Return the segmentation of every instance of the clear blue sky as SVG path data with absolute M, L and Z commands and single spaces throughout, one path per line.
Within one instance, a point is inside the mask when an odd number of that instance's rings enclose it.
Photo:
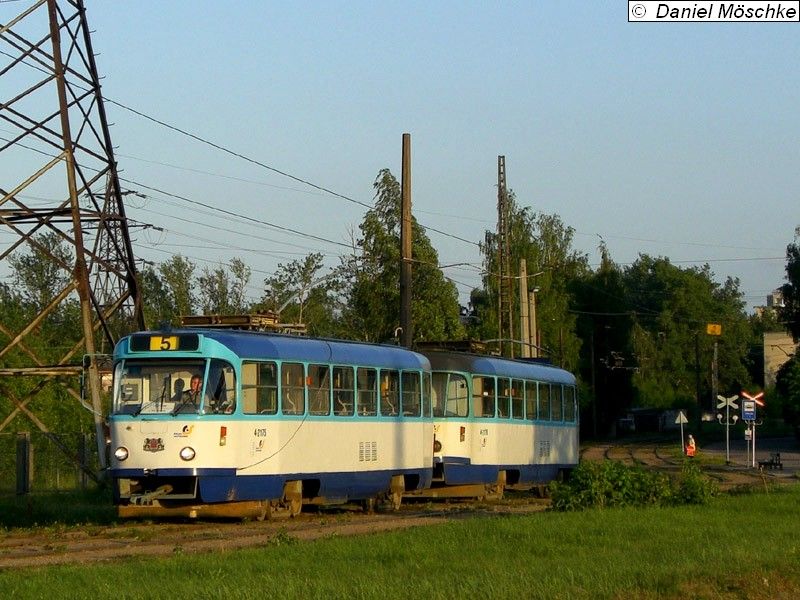
M 506 155 L 507 178 L 520 203 L 559 217 L 576 231 L 575 246 L 597 264 L 597 246 L 602 235 L 616 263 L 631 263 L 641 253 L 666 257 L 683 266 L 708 262 L 719 280 L 739 276 L 748 305 L 763 304 L 767 293 L 784 282 L 785 250 L 800 219 L 796 197 L 800 184 L 800 93 L 796 64 L 800 51 L 800 24 L 629 24 L 626 1 L 434 2 L 316 2 L 139 0 L 125 3 L 85 0 L 105 96 L 278 169 L 363 202 L 372 203 L 372 183 L 381 167 L 400 175 L 401 133 L 412 133 L 414 213 L 421 223 L 479 242 L 496 221 L 497 155 Z M 346 244 L 366 209 L 212 149 L 111 105 L 108 112 L 123 178 Z M 130 217 L 167 228 L 163 234 L 135 231 L 137 252 L 157 262 L 178 251 L 202 266 L 238 255 L 254 268 L 250 294 L 255 299 L 275 265 L 320 249 L 334 265 L 343 247 L 213 218 L 178 200 L 147 192 L 148 199 L 130 198 Z M 481 261 L 477 247 L 429 232 L 443 264 Z M 446 270 L 459 284 L 462 301 L 481 277 L 475 267 Z M 231 233 L 180 221 L 175 217 L 217 224 Z M 0 17 L 18 13 L 20 2 L 0 6 Z M 214 248 L 210 239 L 258 252 Z

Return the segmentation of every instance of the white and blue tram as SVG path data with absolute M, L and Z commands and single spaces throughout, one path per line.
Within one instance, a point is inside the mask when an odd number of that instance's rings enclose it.
M 566 370 L 538 362 L 442 351 L 424 352 L 433 370 L 432 398 L 434 421 L 434 466 L 432 495 L 447 495 L 447 488 L 464 487 L 466 495 L 474 495 L 475 486 L 485 486 L 488 493 L 501 492 L 505 486 L 543 484 L 563 476 L 578 464 L 579 456 L 578 408 L 575 377 Z
M 121 516 L 264 516 L 280 509 L 296 514 L 304 503 L 330 503 L 386 497 L 398 506 L 403 492 L 430 487 L 433 465 L 433 425 L 431 417 L 429 361 L 420 354 L 397 347 L 230 330 L 182 329 L 170 331 L 136 333 L 120 340 L 115 349 L 113 406 L 109 418 L 111 446 L 110 475 L 115 485 L 115 500 Z

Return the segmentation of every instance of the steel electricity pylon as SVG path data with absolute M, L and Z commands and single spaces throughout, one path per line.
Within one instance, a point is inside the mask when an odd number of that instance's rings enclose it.
M 40 0 L 13 4 L 16 15 L 7 15 L 13 5 L 4 3 L 0 18 L 0 175 L 0 278 L 14 282 L 13 266 L 19 263 L 19 257 L 34 256 L 47 266 L 43 271 L 53 276 L 48 282 L 58 284 L 45 299 L 31 299 L 15 318 L 0 313 L 0 393 L 9 400 L 10 413 L 0 415 L 0 432 L 18 417 L 25 417 L 46 434 L 50 430 L 29 405 L 49 386 L 58 386 L 93 411 L 100 463 L 104 467 L 103 403 L 98 355 L 110 352 L 118 335 L 144 325 L 141 297 L 137 283 L 134 257 L 83 0 Z M 37 336 L 44 325 L 57 327 L 65 306 L 70 306 L 80 323 L 78 339 L 64 335 L 65 346 L 43 348 Z M 83 375 L 89 402 L 77 391 L 78 375 Z M 12 385 L 11 377 L 29 376 L 25 386 Z

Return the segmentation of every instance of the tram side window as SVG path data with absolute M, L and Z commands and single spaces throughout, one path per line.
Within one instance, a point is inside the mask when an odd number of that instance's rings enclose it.
M 330 367 L 326 365 L 309 364 L 308 367 L 308 375 L 307 379 L 308 387 L 309 411 L 311 415 L 330 415 L 331 394 L 330 389 L 331 384 L 330 373 Z
M 498 378 L 498 417 L 503 418 L 508 418 L 510 415 L 510 405 L 509 407 L 511 392 L 511 380 L 503 378 Z
M 551 417 L 553 421 L 561 421 L 563 418 L 563 401 L 562 386 L 559 384 L 551 384 Z
M 278 371 L 277 364 L 273 362 L 242 362 L 242 378 L 243 412 L 247 414 L 277 414 L 278 385 Z
M 526 414 L 526 418 L 529 420 L 535 420 L 537 417 L 537 384 L 533 381 L 525 381 Z
M 445 415 L 447 400 L 448 373 L 437 373 L 432 374 L 432 383 L 431 396 L 433 412 L 433 417 L 444 417 Z
M 421 393 L 420 376 L 418 372 L 403 372 L 401 376 L 402 390 L 402 401 L 401 408 L 403 416 L 419 416 L 421 405 Z
M 550 420 L 550 386 L 547 384 L 539 384 L 539 410 L 538 419 L 547 421 Z
M 446 397 L 442 408 L 444 412 L 438 416 L 450 417 L 466 417 L 468 414 L 468 404 L 469 400 L 468 393 L 468 388 L 466 378 L 461 375 L 452 374 L 443 374 L 446 378 L 446 388 L 444 388 L 443 393 Z
M 524 419 L 524 381 L 516 379 L 512 381 L 512 389 L 511 394 L 512 404 L 511 402 L 512 416 L 515 419 Z
M 431 417 L 431 394 L 432 386 L 431 373 L 423 373 L 423 384 L 422 407 L 422 417 Z
M 359 416 L 373 416 L 377 415 L 377 396 L 376 391 L 377 385 L 377 373 L 375 369 L 359 368 L 357 370 L 358 407 L 357 411 Z
M 335 414 L 341 416 L 349 416 L 353 415 L 354 409 L 354 398 L 355 392 L 354 387 L 354 370 L 350 367 L 333 367 L 333 406 Z
M 283 363 L 281 366 L 281 409 L 283 414 L 290 415 L 299 415 L 304 413 L 304 372 L 303 365 L 298 363 Z
M 395 371 L 382 370 L 380 376 L 380 388 L 381 392 L 380 403 L 380 411 L 382 416 L 395 416 L 399 414 L 399 403 L 400 381 L 399 372 Z
M 236 385 L 233 367 L 229 363 L 214 358 L 210 363 L 206 388 L 206 399 L 205 401 L 211 410 L 206 412 L 222 413 L 229 414 L 235 410 L 236 404 Z
M 574 386 L 565 386 L 564 391 L 564 420 L 568 422 L 575 422 L 576 417 L 575 394 L 576 390 Z
M 473 379 L 473 415 L 476 417 L 493 417 L 495 413 L 495 382 L 493 377 L 485 377 L 475 376 Z

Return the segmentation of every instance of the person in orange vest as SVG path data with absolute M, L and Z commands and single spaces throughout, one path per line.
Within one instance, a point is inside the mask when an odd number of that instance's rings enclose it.
M 693 436 L 689 433 L 688 439 L 685 450 L 687 457 L 694 458 L 696 450 L 696 444 Z

